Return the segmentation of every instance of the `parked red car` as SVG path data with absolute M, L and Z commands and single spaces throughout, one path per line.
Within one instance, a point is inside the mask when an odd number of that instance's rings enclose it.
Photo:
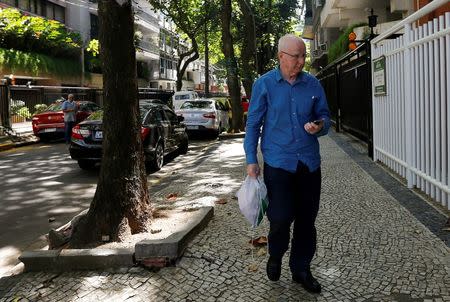
M 241 101 L 241 103 L 244 115 L 246 115 L 248 111 L 250 99 L 250 97 L 244 96 L 242 96 Z
M 50 139 L 60 138 L 64 137 L 64 115 L 62 109 L 61 109 L 63 101 L 57 101 L 46 108 L 44 112 L 37 114 L 32 117 L 32 126 L 34 134 L 38 137 L 43 141 L 46 141 Z M 76 124 L 86 119 L 90 115 L 94 112 L 101 109 L 101 107 L 94 103 L 89 101 L 77 101 L 78 109 L 76 116 Z

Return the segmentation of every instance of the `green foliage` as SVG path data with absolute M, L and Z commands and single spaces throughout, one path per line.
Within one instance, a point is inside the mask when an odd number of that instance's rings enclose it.
M 54 20 L 50 20 L 35 16 L 28 16 L 22 15 L 17 9 L 9 8 L 0 10 L 0 47 L 9 49 L 15 49 L 30 52 L 44 53 L 52 56 L 61 57 L 78 58 L 81 44 L 81 36 L 77 33 L 69 32 L 63 24 Z
M 36 104 L 34 107 L 35 110 L 33 114 L 34 115 L 44 112 L 45 110 L 48 106 L 45 104 Z
M 348 36 L 353 30 L 356 27 L 367 25 L 367 23 L 359 23 L 350 26 L 344 30 L 344 31 L 339 37 L 330 47 L 328 51 L 328 64 L 329 64 L 346 53 L 348 52 L 348 44 L 349 46 Z
M 101 48 L 98 40 L 96 39 L 92 39 L 89 43 L 87 49 L 86 47 L 85 56 L 85 69 L 90 72 L 97 73 L 102 73 L 101 63 L 100 56 L 99 58 Z
M 24 118 L 28 119 L 32 116 L 31 115 L 28 108 L 27 107 L 23 107 L 18 110 L 18 115 Z
M 264 0 L 246 0 L 251 5 L 255 20 L 256 41 L 258 57 L 258 73 L 262 74 L 278 65 L 277 56 L 277 43 L 280 37 L 288 33 L 294 32 L 294 27 L 299 18 L 297 14 L 298 0 L 274 0 L 270 1 Z M 234 32 L 236 35 L 236 42 L 242 49 L 244 40 L 248 39 L 245 31 L 241 30 L 244 26 L 244 18 L 250 18 L 244 15 L 239 10 L 233 20 Z
M 2 67 L 4 67 L 14 73 L 21 71 L 26 70 L 34 76 L 47 75 L 45 74 L 66 75 L 79 75 L 81 72 L 81 67 L 78 61 L 60 58 L 53 58 L 46 55 L 27 52 L 11 49 L 4 49 L 0 48 L 0 71 Z
M 100 51 L 100 45 L 98 40 L 97 39 L 94 39 L 90 40 L 87 48 L 86 49 L 86 50 L 91 56 L 96 57 L 99 55 Z
M 20 109 L 24 107 L 25 106 L 25 102 L 20 100 L 15 100 L 11 99 L 10 105 L 10 109 L 11 115 L 18 115 Z

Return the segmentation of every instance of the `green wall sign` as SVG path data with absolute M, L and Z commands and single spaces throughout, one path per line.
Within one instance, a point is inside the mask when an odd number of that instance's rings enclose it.
M 374 94 L 377 95 L 386 95 L 386 64 L 385 55 L 373 60 L 373 76 Z

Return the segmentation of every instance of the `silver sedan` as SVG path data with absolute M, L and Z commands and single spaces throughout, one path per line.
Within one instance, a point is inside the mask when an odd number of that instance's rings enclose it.
M 195 132 L 205 131 L 212 133 L 217 136 L 223 131 L 227 130 L 229 128 L 228 111 L 220 102 L 214 99 L 196 99 L 196 100 L 184 102 L 180 109 L 176 111 L 176 114 L 184 117 L 184 122 L 188 131 Z

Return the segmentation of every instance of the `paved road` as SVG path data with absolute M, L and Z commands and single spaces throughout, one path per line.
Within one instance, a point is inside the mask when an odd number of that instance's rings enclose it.
M 45 235 L 52 228 L 57 228 L 71 220 L 74 216 L 89 206 L 95 192 L 99 170 L 89 171 L 81 170 L 75 161 L 71 159 L 64 143 L 55 142 L 48 144 L 38 144 L 11 150 L 0 153 L 0 277 L 18 263 L 17 257 L 23 249 L 40 248 L 46 246 Z M 187 163 L 215 141 L 209 140 L 196 140 L 191 142 L 189 155 L 173 158 L 158 173 L 148 174 L 149 185 L 156 183 L 174 170 L 179 162 Z
M 350 301 L 363 302 L 386 301 L 413 302 L 450 301 L 450 281 L 449 250 L 445 243 L 435 235 L 380 185 L 329 137 L 323 137 L 321 142 L 323 157 L 323 182 L 322 201 L 317 223 L 318 231 L 318 251 L 313 263 L 313 271 L 324 287 L 322 294 L 317 296 L 311 295 L 290 280 L 286 255 L 280 281 L 273 283 L 266 278 L 264 268 L 266 259 L 265 248 L 252 249 L 248 242 L 250 236 L 266 234 L 267 220 L 254 233 L 239 212 L 237 202 L 232 197 L 243 179 L 244 167 L 244 158 L 241 139 L 226 141 L 212 145 L 205 153 L 194 160 L 194 164 L 184 169 L 178 169 L 175 174 L 168 175 L 163 182 L 154 183 L 155 201 L 160 203 L 166 194 L 175 190 L 180 194 L 179 204 L 211 204 L 220 199 L 227 199 L 227 204 L 215 204 L 215 216 L 206 229 L 196 237 L 177 266 L 156 271 L 149 271 L 139 267 L 125 270 L 97 272 L 74 272 L 58 274 L 46 273 L 28 273 L 0 279 L 0 301 L 13 301 L 21 299 L 32 301 L 269 301 Z

